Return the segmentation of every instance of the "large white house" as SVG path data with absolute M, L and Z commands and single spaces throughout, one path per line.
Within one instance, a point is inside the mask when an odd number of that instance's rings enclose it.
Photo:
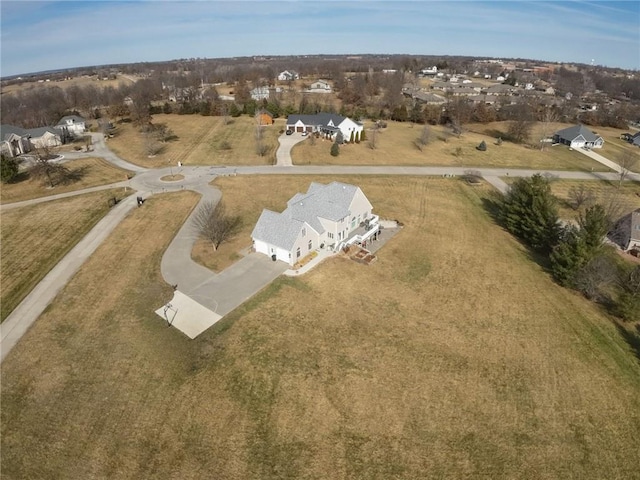
M 85 119 L 77 115 L 69 115 L 61 118 L 57 125 L 54 127 L 66 132 L 70 135 L 74 137 L 80 137 L 86 131 Z
M 363 125 L 354 121 L 349 118 L 340 115 L 322 112 L 314 115 L 290 115 L 286 121 L 287 129 L 296 132 L 306 132 L 311 133 L 318 132 L 328 138 L 333 139 L 339 130 L 342 134 L 346 143 L 352 139 L 352 132 L 354 137 L 362 138 Z
M 291 81 L 299 79 L 299 74 L 296 72 L 292 70 L 286 70 L 280 73 L 279 73 L 278 77 L 277 77 L 279 81 Z
M 379 230 L 379 217 L 372 214 L 372 206 L 360 188 L 353 185 L 336 182 L 326 185 L 313 182 L 306 193 L 298 193 L 287 202 L 287 208 L 281 213 L 264 209 L 252 233 L 253 244 L 255 251 L 292 265 L 316 249 L 323 248 L 338 250 L 348 244 L 365 241 L 377 234 Z
M 311 93 L 331 93 L 332 89 L 331 85 L 327 81 L 320 79 L 310 85 L 309 89 L 306 90 L 306 92 Z

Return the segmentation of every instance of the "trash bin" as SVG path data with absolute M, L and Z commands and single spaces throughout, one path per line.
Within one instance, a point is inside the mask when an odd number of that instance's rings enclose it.
M 274 262 L 277 260 L 276 255 L 277 254 L 273 254 L 271 257 Z

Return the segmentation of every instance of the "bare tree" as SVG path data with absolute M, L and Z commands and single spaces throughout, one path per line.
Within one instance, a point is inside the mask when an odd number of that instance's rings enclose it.
M 629 173 L 632 173 L 632 169 L 638 164 L 638 157 L 634 152 L 627 151 L 622 157 L 619 162 L 620 167 L 618 188 L 620 187 L 625 179 L 628 177 Z
M 430 128 L 426 125 L 425 125 L 422 130 L 420 136 L 416 139 L 414 143 L 419 150 L 422 151 L 424 147 L 428 145 L 430 143 L 431 139 L 431 132 Z
M 569 203 L 574 210 L 579 210 L 583 206 L 589 206 L 593 204 L 595 200 L 595 195 L 592 189 L 588 188 L 584 183 L 580 183 L 579 185 L 573 186 L 569 189 L 568 194 Z
M 550 132 L 552 123 L 557 121 L 558 117 L 558 113 L 554 108 L 550 106 L 546 106 L 541 116 L 542 133 L 541 133 L 540 148 L 542 152 L 547 144 L 547 137 Z
M 256 125 L 255 135 L 256 145 L 256 152 L 260 157 L 265 156 L 269 149 L 268 145 L 265 144 L 264 139 L 263 126 L 261 126 L 259 120 L 257 120 Z M 258 119 L 257 115 L 255 119 Z
M 375 150 L 377 147 L 379 130 L 377 125 L 374 125 L 370 132 L 371 133 L 367 135 L 367 145 L 370 149 Z
M 193 226 L 199 236 L 211 243 L 214 251 L 216 251 L 222 242 L 232 237 L 238 230 L 241 225 L 241 220 L 239 216 L 232 216 L 227 214 L 225 204 L 221 201 L 216 204 L 212 202 L 205 202 L 197 211 L 193 219 Z
M 576 288 L 584 294 L 588 298 L 597 301 L 602 301 L 606 299 L 606 291 L 608 286 L 615 284 L 619 276 L 617 267 L 609 257 L 603 255 L 599 255 L 594 258 L 582 268 L 576 275 L 575 284 Z
M 57 184 L 65 181 L 69 179 L 71 173 L 69 169 L 62 164 L 52 161 L 53 157 L 50 152 L 48 146 L 44 146 L 37 149 L 36 152 L 35 163 L 30 169 L 30 174 L 36 178 L 42 179 L 44 184 L 48 184 L 52 188 Z
M 148 132 L 145 136 L 145 149 L 148 157 L 154 157 L 162 152 L 166 147 L 156 139 L 155 136 Z

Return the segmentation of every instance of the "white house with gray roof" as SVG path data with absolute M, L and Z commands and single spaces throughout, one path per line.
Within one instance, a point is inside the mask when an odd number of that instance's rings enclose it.
M 338 131 L 342 132 L 344 141 L 350 141 L 353 132 L 354 140 L 356 136 L 360 137 L 363 129 L 363 125 L 354 121 L 349 118 L 336 114 L 322 112 L 314 115 L 290 115 L 286 120 L 287 129 L 296 132 L 307 132 L 309 133 L 318 132 L 332 139 Z
M 582 125 L 577 125 L 556 132 L 553 137 L 553 142 L 568 145 L 573 148 L 579 148 L 583 147 L 588 148 L 602 148 L 604 141 L 602 137 L 595 134 L 593 132 Z
M 379 218 L 372 214 L 372 206 L 360 188 L 356 186 L 339 182 L 333 182 L 327 185 L 313 182 L 306 193 L 298 193 L 287 202 L 287 208 L 281 213 L 264 209 L 252 233 L 253 244 L 255 251 L 287 263 L 293 265 L 311 252 L 319 248 L 338 249 L 347 244 L 366 241 L 377 233 L 379 228 Z
M 86 129 L 86 123 L 84 118 L 77 115 L 69 115 L 61 118 L 55 128 L 65 131 L 72 136 L 77 137 L 82 136 Z

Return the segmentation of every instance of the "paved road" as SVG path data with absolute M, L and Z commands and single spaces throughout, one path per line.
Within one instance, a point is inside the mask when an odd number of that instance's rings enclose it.
M 118 224 L 122 221 L 130 210 L 136 205 L 135 198 L 128 197 L 111 210 L 38 284 L 31 292 L 5 320 L 0 327 L 0 362 L 4 359 L 12 348 L 42 313 L 49 304 L 89 257 Z
M 195 238 L 190 217 L 173 240 L 162 259 L 161 270 L 165 279 L 198 302 L 223 315 L 234 309 L 283 272 L 288 266 L 280 262 L 271 262 L 267 256 L 249 255 L 220 274 L 216 274 L 192 261 L 190 255 Z M 295 166 L 288 165 L 232 167 L 182 167 L 179 172 L 186 177 L 180 182 L 161 182 L 160 178 L 170 173 L 170 168 L 150 170 L 129 163 L 119 158 L 107 148 L 101 134 L 94 134 L 94 152 L 73 155 L 100 157 L 122 168 L 137 172 L 136 176 L 129 181 L 131 187 L 144 196 L 185 189 L 195 190 L 203 196 L 201 201 L 218 201 L 221 193 L 207 184 L 218 175 L 254 174 L 383 175 L 412 175 L 455 176 L 464 175 L 467 169 L 456 167 L 339 166 Z M 0 326 L 0 363 L 11 349 L 84 262 L 135 205 L 135 194 L 119 204 L 88 233 L 45 277 Z M 499 177 L 527 177 L 537 173 L 544 173 L 563 179 L 618 180 L 618 173 L 531 170 L 527 169 L 481 168 L 476 170 L 500 191 L 506 191 L 507 186 Z M 122 185 L 127 182 L 21 202 L 20 206 Z M 640 181 L 640 175 L 632 172 L 627 179 Z M 18 204 L 6 204 L 3 209 L 17 208 Z

